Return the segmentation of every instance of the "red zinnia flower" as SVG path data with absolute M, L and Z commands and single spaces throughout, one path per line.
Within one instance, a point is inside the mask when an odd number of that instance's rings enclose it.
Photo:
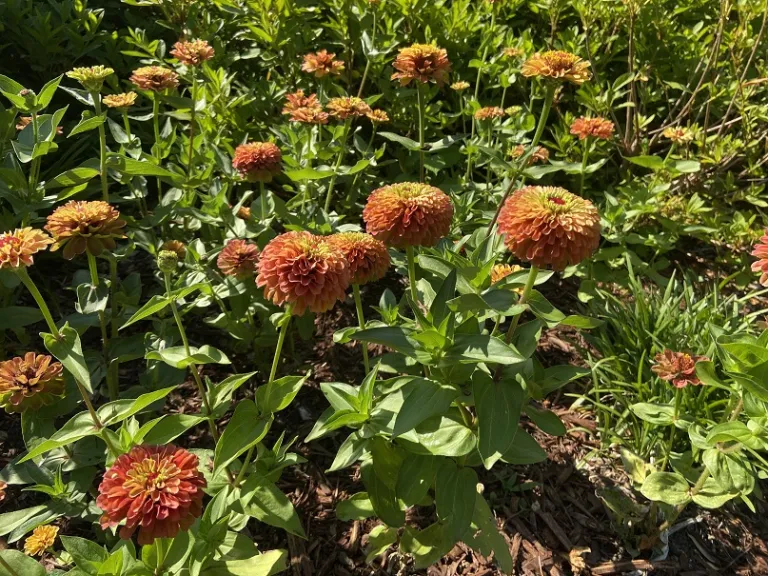
M 331 309 L 337 300 L 342 300 L 350 284 L 351 272 L 343 253 L 322 238 L 307 232 L 288 232 L 276 237 L 263 249 L 258 266 L 257 286 L 265 288 L 265 297 L 277 305 L 288 304 L 292 306 L 292 313 L 300 316 L 308 309 L 312 312 L 321 313 Z
M 258 246 L 241 239 L 232 239 L 226 245 L 220 253 L 217 259 L 217 265 L 221 271 L 226 276 L 231 276 L 242 278 L 253 275 L 256 271 L 259 258 L 259 251 Z
M 697 386 L 703 384 L 695 374 L 696 364 L 701 361 L 708 361 L 709 359 L 705 356 L 697 356 L 665 349 L 663 353 L 657 354 L 654 359 L 655 363 L 650 369 L 662 379 L 670 382 L 677 388 L 683 388 L 689 385 Z
M 561 271 L 568 266 L 579 263 L 598 248 L 600 237 L 600 219 L 596 208 L 592 203 L 561 188 L 551 187 L 529 186 L 519 190 L 507 199 L 499 215 L 498 224 L 498 233 L 503 235 L 508 249 L 518 258 L 542 267 L 550 266 L 555 270 Z
M 755 245 L 751 255 L 757 257 L 757 261 L 752 263 L 751 268 L 753 272 L 759 272 L 761 275 L 759 281 L 761 285 L 768 286 L 768 229 L 766 229 L 760 241 Z
M 380 188 L 371 193 L 367 201 L 363 214 L 367 232 L 387 244 L 399 248 L 411 246 L 432 246 L 449 233 L 453 214 L 453 206 L 449 197 L 436 187 L 418 183 L 399 183 Z
M 332 245 L 340 249 L 346 258 L 352 275 L 351 284 L 362 285 L 384 278 L 390 264 L 390 258 L 386 245 L 369 234 L 358 232 L 345 232 L 332 235 L 326 240 Z
M 114 527 L 125 519 L 125 525 L 118 531 L 121 538 L 130 539 L 135 530 L 139 529 L 138 542 L 141 546 L 152 544 L 155 538 L 173 538 L 181 531 L 187 531 L 202 513 L 203 490 L 206 486 L 206 481 L 198 468 L 198 457 L 185 450 L 172 445 L 160 446 L 142 446 L 135 446 L 131 451 L 118 457 L 111 468 L 104 473 L 96 503 L 105 512 L 100 521 L 103 529 Z

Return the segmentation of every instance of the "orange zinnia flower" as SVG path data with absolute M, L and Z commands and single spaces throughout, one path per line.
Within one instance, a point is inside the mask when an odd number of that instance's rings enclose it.
M 453 206 L 449 197 L 436 187 L 418 183 L 399 183 L 379 188 L 370 194 L 363 212 L 363 218 L 366 224 L 367 232 L 387 244 L 399 248 L 405 248 L 409 246 L 432 246 L 449 233 L 453 214 Z
M 250 182 L 270 182 L 274 176 L 281 172 L 282 156 L 278 146 L 270 142 L 254 142 L 238 146 L 235 151 L 232 164 L 239 173 Z
M 191 41 L 180 41 L 175 43 L 173 49 L 169 53 L 182 63 L 188 66 L 199 66 L 205 61 L 210 60 L 215 54 L 214 50 L 207 41 L 198 39 Z
M 316 53 L 308 53 L 303 58 L 302 71 L 314 74 L 318 78 L 330 75 L 339 75 L 344 69 L 344 62 L 339 60 L 334 60 L 336 53 L 327 53 L 327 50 L 321 50 Z
M 542 53 L 536 53 L 523 64 L 521 71 L 524 77 L 540 77 L 551 80 L 567 80 L 575 84 L 581 84 L 591 78 L 591 72 L 588 70 L 590 63 L 571 53 L 562 51 L 549 51 Z
M 374 109 L 366 115 L 371 122 L 375 124 L 387 123 L 390 120 L 388 114 L 384 110 L 378 109 Z
M 651 369 L 655 373 L 663 380 L 671 382 L 674 387 L 679 388 L 683 388 L 689 385 L 697 386 L 702 384 L 699 378 L 695 375 L 696 371 L 696 363 L 710 360 L 705 356 L 697 356 L 665 349 L 663 353 L 657 354 L 654 359 L 654 364 Z
M 158 66 L 148 66 L 135 69 L 130 77 L 130 81 L 141 89 L 158 92 L 177 87 L 179 82 L 177 74 L 172 70 Z
M 0 502 L 1 502 L 5 499 L 6 495 L 7 483 L 2 481 L 0 481 Z
M 241 239 L 231 239 L 225 246 L 220 253 L 217 259 L 217 266 L 225 276 L 233 276 L 239 278 L 244 278 L 253 275 L 256 271 L 259 259 L 259 251 L 258 246 Z
M 100 201 L 72 201 L 56 209 L 47 219 L 48 224 L 44 227 L 53 236 L 55 243 L 51 250 L 55 251 L 63 247 L 63 257 L 69 260 L 82 253 L 87 252 L 94 256 L 98 256 L 105 250 L 114 250 L 116 246 L 115 239 L 126 238 L 123 232 L 126 222 L 120 218 L 120 212 L 106 202 Z
M 379 280 L 385 276 L 390 264 L 390 258 L 386 245 L 369 234 L 358 232 L 344 232 L 330 236 L 326 239 L 330 244 L 340 249 L 347 261 L 352 275 L 351 284 L 362 285 Z
M 102 100 L 107 107 L 121 109 L 128 108 L 134 105 L 138 95 L 132 91 L 130 92 L 104 96 Z
M 694 135 L 690 129 L 683 127 L 669 127 L 663 131 L 662 135 L 676 144 L 689 143 L 694 139 Z
M 600 219 L 596 208 L 592 203 L 561 188 L 553 187 L 528 186 L 519 190 L 509 197 L 503 206 L 498 218 L 498 233 L 503 235 L 506 246 L 517 257 L 541 267 L 551 266 L 554 270 L 561 271 L 569 265 L 577 264 L 597 250 L 600 238 Z
M 589 137 L 594 137 L 600 139 L 610 139 L 614 131 L 614 123 L 602 117 L 593 118 L 585 117 L 580 117 L 573 122 L 570 127 L 570 134 L 578 136 L 581 141 Z
M 768 229 L 766 229 L 760 241 L 755 245 L 751 255 L 759 259 L 751 264 L 751 269 L 753 272 L 757 272 L 761 274 L 759 281 L 761 285 L 768 286 Z
M 64 394 L 65 388 L 62 364 L 54 361 L 50 355 L 38 355 L 33 352 L 28 352 L 22 357 L 15 357 L 9 360 L 0 362 L 0 405 L 7 413 L 23 412 L 29 409 L 36 410 L 43 406 L 52 404 L 56 399 Z
M 129 452 L 118 457 L 110 469 L 106 471 L 98 488 L 99 494 L 95 504 L 105 512 L 99 521 L 103 529 L 115 527 L 124 519 L 126 524 L 119 529 L 121 539 L 129 539 L 138 527 L 138 544 L 143 545 L 152 544 L 155 538 L 173 538 L 181 531 L 187 531 L 202 513 L 203 490 L 206 486 L 206 480 L 198 468 L 198 457 L 188 451 L 169 444 L 164 446 L 136 446 Z
M 44 231 L 26 227 L 0 234 L 0 269 L 7 268 L 15 269 L 23 266 L 27 267 L 32 265 L 34 261 L 33 255 L 41 250 L 45 250 L 47 246 L 54 242 Z
M 497 264 L 492 267 L 491 273 L 491 281 L 493 285 L 497 283 L 508 276 L 523 269 L 517 265 L 501 264 Z
M 408 85 L 413 79 L 423 83 L 432 82 L 436 83 L 440 86 L 446 82 L 448 75 L 451 70 L 451 64 L 447 56 L 446 50 L 431 44 L 415 44 L 400 50 L 393 65 L 396 71 L 392 76 L 392 80 L 399 80 L 401 86 Z
M 287 102 L 284 106 L 282 113 L 290 115 L 290 121 L 297 122 L 308 124 L 326 124 L 328 121 L 328 114 L 324 111 L 315 93 L 305 97 L 303 90 L 299 89 L 295 93 L 286 95 Z
M 278 236 L 268 243 L 262 252 L 258 266 L 257 287 L 264 288 L 265 297 L 277 305 L 291 304 L 293 314 L 301 316 L 308 310 L 315 313 L 321 313 L 331 309 L 338 300 L 342 300 L 350 284 L 351 272 L 343 253 L 323 239 L 308 232 L 288 232 Z
M 537 163 L 546 162 L 549 158 L 549 151 L 545 148 L 541 146 L 538 146 L 528 159 L 527 164 L 532 165 Z M 521 144 L 511 149 L 509 153 L 510 156 L 515 159 L 522 157 L 527 149 Z
M 489 107 L 484 107 L 477 110 L 474 115 L 475 119 L 480 121 L 497 119 L 503 117 L 505 113 L 503 109 L 495 106 Z
M 26 540 L 24 544 L 24 552 L 29 556 L 42 556 L 45 551 L 53 546 L 59 531 L 58 527 L 51 525 L 42 525 L 36 527 L 33 532 Z
M 329 110 L 332 117 L 342 120 L 352 117 L 353 118 L 365 116 L 372 112 L 370 107 L 363 99 L 356 97 L 337 97 L 329 100 L 327 104 L 327 109 Z

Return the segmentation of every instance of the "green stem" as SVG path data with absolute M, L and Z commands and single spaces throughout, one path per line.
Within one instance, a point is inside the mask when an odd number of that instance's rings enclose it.
M 359 326 L 361 329 L 365 329 L 366 324 L 364 314 L 359 285 L 357 284 L 353 284 L 353 292 L 357 314 Z M 368 353 L 367 347 L 367 343 L 363 342 L 361 344 L 362 348 L 363 360 L 365 372 L 366 376 L 369 373 L 370 369 Z
M 159 124 L 159 109 L 160 101 L 158 92 L 153 92 L 153 128 L 155 143 L 155 153 L 154 155 L 157 161 L 157 165 L 160 166 L 161 162 L 161 142 Z M 159 177 L 157 179 L 157 183 L 158 201 L 161 196 L 161 181 Z
M 482 73 L 488 54 L 489 45 L 487 42 L 484 48 L 480 65 L 477 73 L 474 90 L 474 101 L 477 102 L 479 97 L 480 83 Z M 494 32 L 496 16 L 493 3 L 491 6 L 491 23 L 487 38 L 494 40 Z M 467 161 L 467 169 L 465 179 L 469 180 L 472 173 L 472 157 L 469 153 Z M 476 119 L 472 115 L 470 143 L 476 134 Z
M 419 141 L 420 182 L 424 183 L 425 178 L 424 165 L 424 143 L 425 139 L 424 130 L 424 97 L 422 93 L 422 85 L 420 81 L 417 85 L 418 115 Z
M 164 542 L 163 538 L 156 538 L 154 544 L 155 542 L 155 548 L 157 559 L 157 563 L 156 568 L 154 572 L 155 576 L 159 576 L 162 572 L 166 557 L 168 551 L 165 548 Z
M 662 462 L 660 467 L 660 471 L 665 471 L 667 465 L 670 457 L 676 433 L 677 426 L 673 425 Z M 678 418 L 682 396 L 682 389 L 678 388 L 675 391 L 674 414 L 674 422 L 676 422 Z
M 107 369 L 107 384 L 110 400 L 114 401 L 118 399 L 118 393 L 117 388 L 111 377 L 112 373 L 110 366 L 108 350 L 108 338 L 106 317 L 103 310 L 99 310 L 98 315 L 100 326 L 102 341 L 102 351 Z M 89 252 L 87 252 L 87 257 L 92 285 L 97 289 L 100 284 L 95 257 Z
M 346 198 L 345 202 L 348 207 L 353 207 L 356 202 L 358 197 L 356 184 L 362 172 L 362 171 L 356 173 L 354 177 Z M 371 136 L 365 150 L 363 156 L 367 157 L 370 153 L 376 133 L 376 125 L 374 125 L 372 131 Z
M 539 270 L 537 266 L 531 265 L 524 290 L 518 302 L 519 305 L 526 304 L 530 296 L 530 294 L 535 284 Z M 513 317 L 506 335 L 505 340 L 507 344 L 511 343 L 523 312 L 520 312 Z M 499 364 L 495 373 L 495 379 L 499 380 L 501 376 L 503 368 L 503 365 Z
M 118 320 L 116 295 L 118 280 L 117 260 L 114 256 L 110 256 L 109 260 L 110 268 L 110 325 L 110 338 L 114 341 L 118 336 Z M 119 393 L 119 358 L 113 358 L 108 365 L 108 383 L 112 382 L 117 396 Z
M 588 137 L 583 140 L 583 150 L 581 170 L 580 177 L 579 190 L 579 194 L 583 196 L 585 180 L 587 164 L 588 164 L 590 138 Z
M 255 445 L 250 447 L 246 454 L 242 465 L 240 469 L 234 484 L 236 487 L 241 485 L 251 461 L 255 447 Z
M 21 267 L 16 270 L 17 275 L 33 297 L 39 308 L 48 326 L 50 331 L 58 340 L 62 337 L 55 323 L 48 307 L 45 301 L 34 282 L 28 274 L 25 267 Z
M 368 74 L 370 69 L 371 63 L 370 55 L 366 54 L 366 66 L 362 77 L 361 82 L 357 95 L 358 98 L 361 98 Z M 375 44 L 377 25 L 376 27 L 377 14 L 374 10 L 373 15 L 373 20 L 371 38 L 371 47 L 373 48 Z
M 260 195 L 260 199 L 261 215 L 262 225 L 267 219 L 267 214 L 268 212 L 266 199 L 265 186 L 263 181 L 260 181 L 259 183 Z
M 193 65 L 192 70 L 192 81 L 191 92 L 192 104 L 190 114 L 189 141 L 188 172 L 188 178 L 191 178 L 193 167 L 194 143 L 195 132 L 197 91 L 196 69 Z
M 324 211 L 329 212 L 331 206 L 334 188 L 339 170 L 345 151 L 346 142 L 349 134 L 352 120 L 350 116 L 345 122 L 340 143 L 340 148 L 328 188 L 324 205 Z
M 30 167 L 29 180 L 29 189 L 30 195 L 34 194 L 37 183 L 37 175 L 40 161 L 40 157 L 33 159 Z M 38 116 L 36 111 L 31 112 L 33 131 L 33 148 L 37 144 L 39 133 Z M 51 129 L 55 130 L 56 126 Z
M 102 192 L 102 201 L 109 202 L 108 189 L 108 178 L 106 162 L 107 158 L 106 135 L 104 123 L 98 125 L 100 157 L 100 177 Z M 91 96 L 94 103 L 95 112 L 97 117 L 102 114 L 101 101 L 101 97 L 99 92 L 92 92 Z
M 132 136 L 132 135 L 128 113 L 126 108 L 122 109 L 122 115 L 124 127 L 127 136 Z
M 292 317 L 291 309 L 290 308 L 285 311 L 288 317 L 280 328 L 277 345 L 273 359 L 273 361 L 270 372 L 268 383 L 272 383 L 274 380 L 278 370 L 281 353 L 289 328 Z
M 418 303 L 419 299 L 418 300 L 417 281 L 415 267 L 415 258 L 413 246 L 408 246 L 406 250 L 408 265 L 408 270 L 410 289 L 411 296 L 414 304 Z

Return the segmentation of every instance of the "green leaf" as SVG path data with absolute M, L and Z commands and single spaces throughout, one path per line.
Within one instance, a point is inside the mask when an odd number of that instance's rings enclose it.
M 139 310 L 135 312 L 127 322 L 120 327 L 121 330 L 143 319 L 151 316 L 162 310 L 172 303 L 170 299 L 163 295 L 155 295 L 144 305 Z
M 214 458 L 214 468 L 218 470 L 228 465 L 246 451 L 264 438 L 272 421 L 272 417 L 266 418 L 261 415 L 255 403 L 250 400 L 245 400 L 238 403 L 230 421 L 216 446 Z
M 62 338 L 56 338 L 52 333 L 41 333 L 45 346 L 49 352 L 59 360 L 62 364 L 88 392 L 93 393 L 89 371 L 83 353 L 79 335 L 77 331 L 66 323 L 59 331 Z
M 151 351 L 145 354 L 145 359 L 152 360 L 160 360 L 173 367 L 179 369 L 183 369 L 191 365 L 216 364 L 231 364 L 230 360 L 222 351 L 208 345 L 204 345 L 199 348 L 190 347 L 191 354 L 187 355 L 184 345 L 166 348 L 158 351 Z
M 396 418 L 392 435 L 398 436 L 414 428 L 427 419 L 433 416 L 442 414 L 448 410 L 454 398 L 459 395 L 459 391 L 456 387 L 424 378 L 416 378 L 406 386 L 410 391 L 406 397 L 402 407 Z
M 511 447 L 504 455 L 502 460 L 510 464 L 516 464 L 520 465 L 529 464 L 534 464 L 547 460 L 547 454 L 530 434 L 524 430 L 518 429 Z
M 40 110 L 44 110 L 50 103 L 64 75 L 60 75 L 44 85 L 37 96 L 36 104 Z
M 402 553 L 408 554 L 414 558 L 413 568 L 424 569 L 436 563 L 451 550 L 455 541 L 450 538 L 447 526 L 441 523 L 435 523 L 420 531 L 407 526 L 401 537 L 400 549 Z
M 455 457 L 466 455 L 476 447 L 476 437 L 472 430 L 454 418 L 435 416 L 424 421 L 414 430 L 399 437 L 414 442 L 422 449 L 422 454 Z
M 76 566 L 88 574 L 93 575 L 97 574 L 101 564 L 105 562 L 108 557 L 108 552 L 104 547 L 87 539 L 76 537 L 63 535 L 59 537 L 65 549 L 71 556 Z
M 251 475 L 241 489 L 243 495 L 241 499 L 244 513 L 272 526 L 280 528 L 298 537 L 306 538 L 305 533 L 297 513 L 293 505 L 287 497 L 274 483 L 255 475 Z
M 701 171 L 701 165 L 698 161 L 690 160 L 679 160 L 674 162 L 674 170 L 678 172 L 685 173 L 695 173 Z
M 276 549 L 259 554 L 243 560 L 232 560 L 216 563 L 204 569 L 200 572 L 200 576 L 271 576 L 287 570 L 288 553 L 286 550 Z
M 408 454 L 403 461 L 399 469 L 396 488 L 396 496 L 408 506 L 414 505 L 421 501 L 427 494 L 435 479 L 436 474 L 440 459 L 436 457 L 416 454 Z
M 102 125 L 105 121 L 106 117 L 106 112 L 96 116 L 90 111 L 83 111 L 80 122 L 71 130 L 67 137 L 70 138 L 75 135 L 95 129 Z
M 568 315 L 560 323 L 561 325 L 570 326 L 582 329 L 590 329 L 599 327 L 606 323 L 602 320 L 578 315 Z
M 295 376 L 287 376 L 276 380 L 260 387 L 256 392 L 256 403 L 262 414 L 269 414 L 278 412 L 288 407 L 298 393 L 302 386 L 312 373 L 308 371 L 303 377 Z
M 106 283 L 101 282 L 96 286 L 89 283 L 84 283 L 77 286 L 76 291 L 77 301 L 75 305 L 76 311 L 81 314 L 91 314 L 105 311 L 107 307 L 109 298 L 109 288 Z
M 86 183 L 99 174 L 99 168 L 82 165 L 81 166 L 67 170 L 46 182 L 45 187 L 46 190 L 55 189 L 65 187 L 78 186 Z
M 478 449 L 486 469 L 490 469 L 512 446 L 518 430 L 524 394 L 521 386 L 515 381 L 496 382 L 487 374 L 476 370 L 473 380 L 473 391 L 477 413 L 478 433 Z
M 401 508 L 396 496 L 394 489 L 390 488 L 376 473 L 372 462 L 368 461 L 363 463 L 362 467 L 362 478 L 372 505 L 377 516 L 388 525 L 392 527 L 401 527 L 405 522 L 405 512 Z
M 358 430 L 350 434 L 344 441 L 339 448 L 330 467 L 327 471 L 330 472 L 338 471 L 354 464 L 364 453 L 368 444 L 368 439 L 361 436 Z
M 39 322 L 43 320 L 43 316 L 38 307 L 13 306 L 3 307 L 0 317 L 0 330 L 16 329 L 30 325 Z
M 714 446 L 719 443 L 724 442 L 736 442 L 744 444 L 755 450 L 761 450 L 762 446 L 760 440 L 754 436 L 751 430 L 741 421 L 736 420 L 718 424 L 712 427 L 706 437 L 706 441 L 709 446 Z
M 294 182 L 299 182 L 309 180 L 318 180 L 331 177 L 334 173 L 332 170 L 319 170 L 307 167 L 298 170 L 286 171 L 284 174 Z
M 441 521 L 446 523 L 447 534 L 454 542 L 461 539 L 469 527 L 474 513 L 478 479 L 474 470 L 468 467 L 458 468 L 452 460 L 446 460 L 440 468 L 437 475 L 435 485 L 435 501 L 437 514 Z
M 406 148 L 411 151 L 418 151 L 420 147 L 419 143 L 409 138 L 390 132 L 378 132 L 378 136 L 379 135 L 391 141 L 396 142 L 400 144 Z
M 699 492 L 691 498 L 698 505 L 708 509 L 715 509 L 720 507 L 732 499 L 738 496 L 739 492 L 725 492 L 718 482 L 712 478 L 708 478 Z
M 372 503 L 367 492 L 361 492 L 355 494 L 348 499 L 338 502 L 336 509 L 336 517 L 342 521 L 363 520 L 375 515 Z
M 685 477 L 678 473 L 662 472 L 653 472 L 646 478 L 641 487 L 640 491 L 647 498 L 652 501 L 660 501 L 675 506 L 686 504 L 690 501 L 689 486 Z
M 541 430 L 550 435 L 555 436 L 564 436 L 567 431 L 565 426 L 561 420 L 554 412 L 529 404 L 525 406 L 525 411 L 528 416 Z
M 630 408 L 635 415 L 642 420 L 658 425 L 667 426 L 674 424 L 675 418 L 674 411 L 674 407 L 670 405 L 653 403 L 637 403 L 630 406 Z
M 156 423 L 146 430 L 145 434 L 141 442 L 146 444 L 155 445 L 164 445 L 171 442 L 189 429 L 205 421 L 206 417 L 186 414 L 169 414 L 161 417 Z
M 475 508 L 473 514 L 470 534 L 463 537 L 464 541 L 484 556 L 488 557 L 493 553 L 495 559 L 504 574 L 512 574 L 514 570 L 514 563 L 507 542 L 498 529 L 494 515 L 482 495 L 478 494 L 475 500 Z
M 165 388 L 144 394 L 134 399 L 123 399 L 111 402 L 102 406 L 97 410 L 97 414 L 102 423 L 106 426 L 114 425 L 145 409 L 147 407 L 157 401 L 169 395 L 177 386 L 171 386 Z
M 43 565 L 39 563 L 31 557 L 19 551 L 10 549 L 0 550 L 0 557 L 3 561 L 0 565 L 0 576 L 46 576 L 47 572 Z
M 413 330 L 400 327 L 377 327 L 359 331 L 352 336 L 353 339 L 365 342 L 369 342 L 383 345 L 418 360 L 425 357 L 429 360 L 429 355 L 422 351 L 421 345 L 411 337 Z
M 134 175 L 153 176 L 181 181 L 181 176 L 173 173 L 148 161 L 140 161 L 118 154 L 110 154 L 107 159 L 107 167 L 127 175 Z
M 705 465 L 723 492 L 748 494 L 753 491 L 755 484 L 755 478 L 750 465 L 743 454 L 725 453 L 715 447 L 704 451 L 702 461 Z
M 94 424 L 89 412 L 82 412 L 73 417 L 50 438 L 40 443 L 27 453 L 19 462 L 20 463 L 33 459 L 54 449 L 69 445 L 85 437 L 99 434 Z
M 650 169 L 655 172 L 664 169 L 664 161 L 660 156 L 646 155 L 641 155 L 639 156 L 633 156 L 625 157 L 625 159 L 634 164 Z
M 390 528 L 383 525 L 377 525 L 369 532 L 368 541 L 366 548 L 366 562 L 370 563 L 377 557 L 383 553 L 393 544 L 398 540 L 398 530 L 394 528 Z
M 551 326 L 563 322 L 566 317 L 563 313 L 553 306 L 541 293 L 536 290 L 532 290 L 529 296 L 527 303 L 530 307 L 531 311 L 539 318 Z
M 449 364 L 455 362 L 463 363 L 486 362 L 510 365 L 526 360 L 519 352 L 500 339 L 489 335 L 477 334 L 457 334 L 452 345 L 445 353 L 443 361 Z

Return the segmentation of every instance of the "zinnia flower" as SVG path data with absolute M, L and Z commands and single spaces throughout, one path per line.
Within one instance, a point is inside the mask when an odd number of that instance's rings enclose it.
M 58 397 L 64 395 L 65 389 L 62 364 L 54 361 L 50 355 L 38 355 L 33 352 L 28 352 L 22 357 L 15 357 L 9 360 L 0 362 L 0 405 L 7 413 L 23 412 L 29 409 L 36 410 L 43 406 L 52 404 Z
M 450 87 L 453 90 L 459 92 L 463 91 L 469 88 L 470 86 L 469 82 L 463 81 L 458 81 L 451 84 Z
M 106 202 L 100 201 L 77 201 L 73 200 L 55 210 L 47 219 L 48 224 L 44 227 L 53 236 L 55 243 L 50 250 L 54 251 L 63 247 L 63 257 L 69 260 L 82 253 L 87 252 L 94 256 L 98 256 L 105 250 L 114 250 L 116 246 L 115 239 L 126 238 L 123 232 L 126 222 L 120 218 L 120 212 Z
M 141 89 L 158 92 L 177 87 L 179 82 L 177 74 L 172 70 L 158 66 L 148 66 L 135 69 L 130 77 L 130 81 Z
M 253 275 L 256 271 L 259 259 L 259 251 L 258 246 L 241 239 L 232 239 L 224 246 L 217 259 L 217 266 L 225 276 L 233 276 L 239 278 L 244 278 Z
M 34 261 L 33 255 L 41 250 L 45 250 L 48 245 L 54 242 L 45 232 L 29 227 L 16 229 L 12 232 L 8 232 L 0 234 L 0 269 L 7 268 L 15 269 L 23 266 L 27 267 L 32 265 Z
M 282 155 L 278 146 L 270 142 L 254 142 L 237 146 L 235 151 L 232 164 L 239 173 L 250 182 L 270 182 L 274 176 L 281 172 Z
M 573 121 L 570 127 L 570 134 L 578 136 L 581 141 L 589 137 L 594 137 L 600 139 L 610 139 L 613 134 L 614 128 L 613 122 L 601 117 L 593 118 L 585 117 L 581 117 Z
M 451 70 L 451 65 L 446 50 L 431 44 L 415 44 L 400 50 L 393 64 L 396 71 L 392 76 L 392 80 L 399 80 L 401 86 L 407 86 L 413 79 L 423 83 L 432 82 L 436 83 L 440 86 L 446 82 L 448 74 Z
M 327 50 L 321 50 L 316 53 L 308 53 L 303 58 L 302 71 L 314 74 L 315 77 L 320 78 L 329 75 L 339 75 L 344 69 L 344 62 L 339 60 L 334 60 L 336 53 L 327 53 Z
M 258 267 L 257 286 L 265 290 L 265 297 L 277 305 L 288 304 L 292 306 L 292 313 L 301 316 L 307 309 L 318 314 L 331 309 L 338 300 L 342 300 L 350 284 L 351 272 L 343 253 L 323 239 L 308 232 L 288 232 L 278 236 L 269 242 L 262 252 Z
M 375 109 L 366 114 L 366 115 L 371 122 L 375 124 L 379 124 L 386 123 L 390 121 L 388 114 L 383 110 L 379 109 Z
M 170 251 L 175 252 L 179 260 L 184 260 L 186 253 L 186 247 L 184 243 L 178 240 L 169 240 L 161 244 L 160 251 Z
M 695 374 L 697 362 L 709 360 L 706 356 L 697 356 L 665 349 L 663 353 L 657 354 L 654 359 L 655 362 L 651 369 L 655 373 L 663 380 L 671 382 L 674 387 L 679 388 L 683 388 L 689 385 L 697 386 L 703 384 Z
M 398 183 L 377 189 L 370 194 L 363 212 L 363 218 L 366 224 L 367 232 L 387 244 L 399 248 L 405 248 L 409 246 L 432 246 L 449 233 L 453 214 L 453 206 L 449 197 L 436 187 L 418 183 Z
M 0 481 L 0 502 L 1 502 L 5 499 L 6 495 L 7 483 L 2 481 Z
M 692 141 L 694 137 L 692 131 L 684 127 L 669 127 L 662 132 L 663 136 L 670 140 L 675 144 L 688 143 Z
M 503 235 L 506 246 L 517 257 L 540 267 L 551 266 L 554 270 L 561 271 L 569 265 L 577 264 L 597 250 L 600 239 L 600 218 L 597 210 L 592 203 L 558 187 L 528 186 L 515 192 L 504 204 L 498 218 L 498 233 Z
M 532 165 L 538 163 L 546 162 L 549 158 L 549 151 L 545 148 L 541 146 L 537 146 L 535 150 L 527 160 L 527 165 Z M 509 153 L 510 156 L 515 159 L 519 158 L 525 154 L 526 148 L 521 144 L 511 149 Z
M 503 279 L 512 274 L 523 270 L 521 266 L 516 265 L 502 264 L 497 264 L 492 267 L 491 273 L 491 281 L 493 285 L 499 282 Z
M 104 96 L 102 100 L 105 105 L 110 108 L 125 109 L 134 105 L 138 95 L 132 91 L 129 92 Z
M 206 40 L 197 39 L 192 41 L 180 41 L 175 43 L 173 48 L 170 53 L 174 57 L 179 61 L 187 66 L 198 66 L 214 57 L 215 51 Z
M 372 112 L 370 107 L 363 99 L 356 97 L 338 97 L 329 99 L 327 105 L 327 109 L 329 110 L 332 117 L 342 120 L 352 117 L 352 118 L 366 116 Z
M 759 259 L 751 264 L 751 268 L 753 272 L 756 272 L 761 274 L 759 281 L 761 285 L 768 286 L 768 229 L 766 229 L 760 241 L 755 245 L 751 255 Z M 0 268 L 3 266 L 0 262 Z M 2 255 L 0 252 L 0 259 Z
M 114 73 L 114 69 L 100 65 L 91 67 L 82 67 L 76 68 L 66 73 L 67 77 L 77 80 L 88 92 L 97 92 L 101 90 L 104 80 Z
M 310 124 L 326 124 L 328 121 L 328 114 L 324 112 L 321 104 L 317 98 L 316 93 L 306 97 L 303 90 L 299 89 L 293 94 L 286 94 L 287 101 L 281 113 L 290 115 L 290 121 Z
M 562 51 L 549 51 L 542 53 L 536 53 L 523 64 L 521 71 L 524 77 L 540 77 L 551 80 L 567 80 L 575 84 L 581 84 L 591 78 L 591 72 L 588 70 L 590 63 L 571 53 Z
M 53 547 L 54 543 L 59 531 L 58 527 L 51 525 L 42 525 L 36 527 L 31 535 L 27 538 L 24 544 L 24 552 L 29 556 L 42 556 L 47 549 Z
M 202 473 L 198 471 L 198 457 L 188 451 L 169 444 L 164 446 L 136 446 L 129 452 L 118 457 L 110 469 L 106 471 L 98 489 L 99 495 L 95 504 L 105 512 L 99 521 L 103 529 L 114 527 L 124 520 L 126 524 L 119 529 L 121 539 L 129 539 L 138 527 L 138 544 L 143 545 L 152 544 L 155 538 L 173 538 L 181 531 L 187 531 L 202 513 L 203 490 L 206 486 L 206 481 Z
M 237 211 L 237 217 L 244 220 L 250 220 L 252 217 L 252 212 L 250 207 L 246 206 L 240 206 Z
M 327 238 L 328 243 L 340 249 L 347 261 L 352 275 L 351 284 L 362 285 L 379 280 L 385 276 L 390 264 L 390 257 L 386 245 L 369 234 L 358 232 L 345 232 L 332 235 Z
M 477 110 L 474 115 L 475 119 L 480 121 L 491 120 L 503 117 L 505 113 L 503 109 L 495 106 L 489 107 L 484 107 Z

